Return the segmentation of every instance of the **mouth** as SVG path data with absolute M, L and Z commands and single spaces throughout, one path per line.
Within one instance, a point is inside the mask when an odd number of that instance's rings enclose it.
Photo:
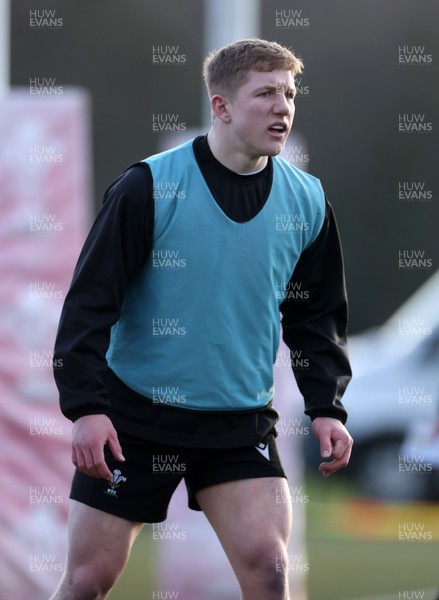
M 288 130 L 288 128 L 286 124 L 282 123 L 276 123 L 274 124 L 268 128 L 269 133 L 275 137 L 280 138 L 278 137 L 283 137 Z

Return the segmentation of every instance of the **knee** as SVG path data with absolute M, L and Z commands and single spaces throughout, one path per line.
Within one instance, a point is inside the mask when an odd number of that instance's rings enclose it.
M 76 569 L 73 573 L 66 574 L 65 585 L 68 589 L 68 593 L 67 597 L 72 600 L 104 600 L 116 582 L 116 578 L 109 573 L 104 574 L 99 572 L 99 570 L 86 567 L 81 567 Z
M 262 543 L 245 554 L 245 572 L 244 585 L 254 588 L 256 583 L 261 593 L 261 596 L 269 600 L 283 600 L 288 597 L 288 557 L 285 543 L 279 542 L 260 542 Z

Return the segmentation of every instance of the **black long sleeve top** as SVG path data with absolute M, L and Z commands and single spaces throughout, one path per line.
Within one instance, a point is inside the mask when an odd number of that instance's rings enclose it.
M 126 288 L 133 276 L 149 257 L 152 246 L 154 215 L 154 191 L 151 171 L 146 163 L 137 163 L 120 175 L 106 191 L 102 208 L 91 229 L 80 255 L 62 311 L 55 347 L 55 364 L 63 366 L 54 370 L 55 380 L 59 390 L 61 410 L 71 420 L 90 414 L 108 414 L 118 430 L 152 441 L 198 447 L 238 446 L 256 443 L 271 429 L 277 418 L 277 413 L 271 406 L 253 411 L 224 412 L 211 414 L 156 404 L 130 389 L 108 368 L 105 357 L 109 342 L 111 327 L 118 320 Z M 351 374 L 346 348 L 347 304 L 341 248 L 333 210 L 327 201 L 325 218 L 320 233 L 312 245 L 303 252 L 287 287 L 285 298 L 281 305 L 283 337 L 291 352 L 291 364 L 300 390 L 305 399 L 305 412 L 313 419 L 320 416 L 333 417 L 345 422 L 348 416 L 340 400 Z M 262 171 L 249 175 L 240 175 L 228 169 L 216 160 L 209 148 L 206 135 L 194 140 L 194 152 L 203 175 L 216 201 L 228 217 L 238 222 L 249 221 L 261 210 L 270 192 L 273 173 L 271 159 Z

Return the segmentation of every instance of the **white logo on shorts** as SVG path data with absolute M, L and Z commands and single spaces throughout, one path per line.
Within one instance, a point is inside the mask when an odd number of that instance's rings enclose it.
M 269 447 L 269 445 L 261 442 L 256 446 L 255 445 L 256 450 L 257 450 L 268 460 L 270 460 Z
M 121 475 L 121 471 L 119 469 L 115 469 L 113 472 L 112 480 L 109 482 L 109 486 L 105 492 L 103 493 L 117 497 L 118 497 L 116 490 L 120 485 L 122 483 L 126 482 L 127 478 Z

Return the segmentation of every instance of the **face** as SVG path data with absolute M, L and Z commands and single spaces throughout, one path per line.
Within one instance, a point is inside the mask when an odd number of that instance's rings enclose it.
M 245 82 L 236 90 L 234 98 L 230 101 L 226 101 L 227 113 L 229 121 L 229 131 L 232 137 L 232 142 L 236 150 L 254 160 L 259 157 L 272 156 L 279 154 L 282 150 L 292 127 L 295 111 L 294 99 L 296 92 L 293 76 L 288 70 L 276 70 L 269 72 L 250 71 Z

